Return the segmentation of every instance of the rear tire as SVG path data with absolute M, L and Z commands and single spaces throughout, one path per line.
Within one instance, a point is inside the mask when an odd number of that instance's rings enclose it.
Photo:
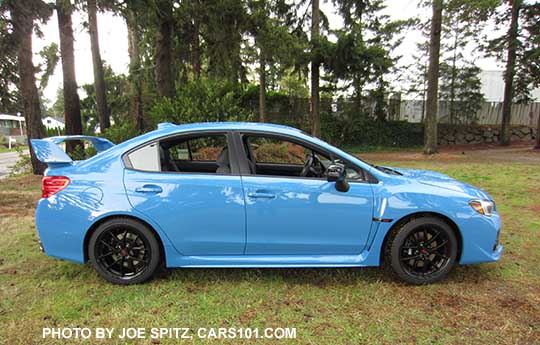
M 418 285 L 435 283 L 445 278 L 455 264 L 458 250 L 458 241 L 452 228 L 444 220 L 434 217 L 421 217 L 397 226 L 389 235 L 384 248 L 383 264 L 388 270 L 407 283 Z
M 114 284 L 127 285 L 141 283 L 151 279 L 158 268 L 161 261 L 161 252 L 159 243 L 153 232 L 147 226 L 128 218 L 118 218 L 109 220 L 98 226 L 89 240 L 88 248 L 89 260 L 98 274 L 106 280 Z

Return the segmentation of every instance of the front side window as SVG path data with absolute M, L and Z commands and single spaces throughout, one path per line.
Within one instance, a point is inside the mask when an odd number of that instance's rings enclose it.
M 248 137 L 247 139 L 253 153 L 254 158 L 256 162 L 261 163 L 291 164 L 295 165 L 304 164 L 306 156 L 310 151 L 303 146 L 290 142 L 274 138 L 256 137 Z
M 251 174 L 275 176 L 300 177 L 321 178 L 325 177 L 324 173 L 327 167 L 330 163 L 330 159 L 325 155 L 317 151 L 295 142 L 277 137 L 267 136 L 245 135 L 243 138 L 245 150 L 247 153 Z
M 243 140 L 245 149 L 252 174 L 261 175 L 318 178 L 326 178 L 326 170 L 336 157 L 331 157 L 327 154 L 295 142 L 278 137 L 250 135 L 244 135 Z M 362 181 L 364 177 L 362 170 L 347 164 L 346 165 L 346 171 L 348 180 Z

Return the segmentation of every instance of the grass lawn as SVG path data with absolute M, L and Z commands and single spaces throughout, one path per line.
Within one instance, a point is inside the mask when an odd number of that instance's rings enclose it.
M 514 162 L 467 157 L 400 160 L 398 156 L 368 154 L 370 160 L 378 164 L 436 170 L 486 189 L 496 199 L 504 224 L 501 239 L 506 251 L 499 263 L 455 267 L 447 280 L 435 285 L 417 287 L 405 285 L 387 278 L 378 268 L 356 269 L 175 269 L 144 285 L 121 287 L 107 284 L 87 265 L 83 266 L 47 257 L 38 250 L 33 214 L 34 205 L 40 194 L 38 177 L 27 176 L 0 180 L 0 342 L 7 344 L 45 343 L 41 340 L 42 327 L 192 327 L 296 327 L 298 343 L 312 344 L 404 343 L 437 344 L 492 344 L 497 343 L 520 344 L 540 343 L 540 165 L 536 161 Z M 176 343 L 176 340 L 160 340 L 161 344 Z
M 16 152 L 18 149 L 22 151 L 28 150 L 28 146 L 20 146 L 16 148 L 14 147 L 10 149 L 6 147 L 2 146 L 0 146 L 0 153 L 9 152 Z

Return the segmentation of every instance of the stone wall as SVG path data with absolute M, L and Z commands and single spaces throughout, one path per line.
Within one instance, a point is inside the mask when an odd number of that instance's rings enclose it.
M 439 134 L 438 132 L 439 145 L 443 146 L 448 145 L 480 144 L 485 143 L 496 143 L 499 141 L 500 131 L 500 126 L 462 126 L 443 125 L 439 124 Z M 511 128 L 511 141 L 530 140 L 535 139 L 536 135 L 536 128 L 525 126 L 516 126 Z

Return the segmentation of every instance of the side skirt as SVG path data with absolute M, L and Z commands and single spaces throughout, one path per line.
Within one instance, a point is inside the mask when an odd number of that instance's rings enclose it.
M 176 256 L 167 258 L 167 267 L 173 268 L 176 267 L 221 267 L 226 268 L 243 267 L 247 268 L 252 267 L 355 267 L 378 266 L 378 262 L 368 262 L 368 252 L 364 251 L 359 255 L 313 255 L 309 256 L 299 255 L 238 255 L 216 256 Z

